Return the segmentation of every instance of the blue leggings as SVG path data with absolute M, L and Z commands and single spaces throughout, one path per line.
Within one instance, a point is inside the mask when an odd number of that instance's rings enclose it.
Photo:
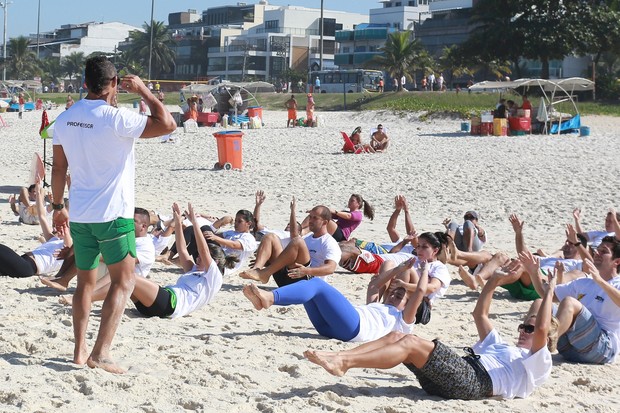
M 336 289 L 320 278 L 316 277 L 309 280 L 304 280 L 273 290 L 274 298 L 274 304 L 281 305 L 303 304 L 310 320 L 318 333 L 323 336 L 349 342 L 359 334 L 360 320 L 359 314 L 348 300 Z

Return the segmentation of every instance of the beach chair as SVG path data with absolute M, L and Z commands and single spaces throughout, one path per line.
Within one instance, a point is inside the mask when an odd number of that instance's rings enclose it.
M 342 132 L 340 132 L 344 140 L 344 144 L 341 150 L 345 153 L 351 153 L 358 154 L 364 152 L 363 148 L 356 148 L 350 138 L 346 133 L 341 131 Z

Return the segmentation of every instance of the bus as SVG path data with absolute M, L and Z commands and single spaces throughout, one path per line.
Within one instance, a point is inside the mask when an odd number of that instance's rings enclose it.
M 319 76 L 321 93 L 342 93 L 345 91 L 349 93 L 368 91 L 377 91 L 379 86 L 379 79 L 384 77 L 382 71 L 359 69 L 348 69 L 344 70 L 334 70 L 312 71 L 310 75 L 310 80 L 309 84 L 314 87 L 316 77 Z

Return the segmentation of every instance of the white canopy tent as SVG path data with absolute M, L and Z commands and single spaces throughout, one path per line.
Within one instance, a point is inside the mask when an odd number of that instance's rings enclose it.
M 541 100 L 541 104 L 538 109 L 537 116 L 538 120 L 545 123 L 554 118 L 561 124 L 563 118 L 577 117 L 580 114 L 575 101 L 576 96 L 576 92 L 590 91 L 594 89 L 594 82 L 588 79 L 577 77 L 557 79 L 520 79 L 512 81 L 485 81 L 477 83 L 468 88 L 472 91 L 496 91 L 503 92 L 507 90 L 512 90 L 522 95 L 527 94 L 530 89 L 539 90 L 542 96 Z M 563 114 L 557 111 L 553 106 L 563 102 L 569 102 L 574 109 L 575 115 L 567 114 Z M 560 127 L 558 127 L 558 133 L 560 133 Z

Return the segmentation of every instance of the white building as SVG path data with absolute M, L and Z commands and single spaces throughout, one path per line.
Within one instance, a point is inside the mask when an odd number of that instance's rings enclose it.
M 143 29 L 122 23 L 118 22 L 112 22 L 110 23 L 88 23 L 77 25 L 69 25 L 61 26 L 61 29 L 57 31 L 58 35 L 63 35 L 59 40 L 63 38 L 72 41 L 63 42 L 60 46 L 59 53 L 61 59 L 75 52 L 83 52 L 86 57 L 93 52 L 114 53 L 118 47 L 119 43 L 125 40 L 129 35 L 129 31 L 143 31 Z M 66 32 L 67 37 L 63 36 Z
M 208 75 L 231 80 L 239 80 L 248 76 L 264 80 L 277 80 L 283 71 L 288 68 L 304 72 L 317 69 L 320 65 L 320 9 L 289 6 L 265 6 L 262 24 L 243 31 L 240 35 L 223 36 L 223 48 L 209 48 L 208 57 Z M 336 30 L 352 29 L 358 24 L 368 22 L 368 16 L 363 14 L 324 10 L 323 39 L 323 68 L 334 67 L 335 36 Z

